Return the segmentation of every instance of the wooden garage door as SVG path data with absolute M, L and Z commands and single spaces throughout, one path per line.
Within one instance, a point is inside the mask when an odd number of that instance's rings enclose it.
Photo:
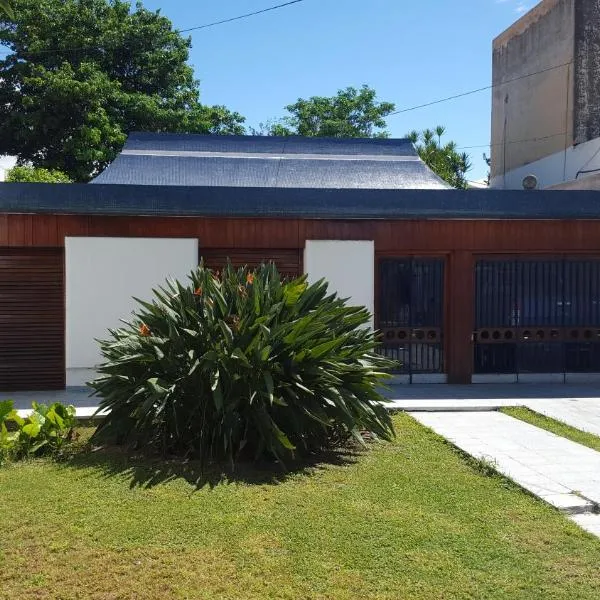
M 65 386 L 64 342 L 64 325 L 63 254 L 61 250 L 0 249 L 0 391 L 60 389 Z
M 200 258 L 204 260 L 204 265 L 212 269 L 221 269 L 227 264 L 228 258 L 233 266 L 240 267 L 246 265 L 252 268 L 258 267 L 262 263 L 274 262 L 280 273 L 285 277 L 298 277 L 302 272 L 301 249 L 204 249 L 200 248 Z

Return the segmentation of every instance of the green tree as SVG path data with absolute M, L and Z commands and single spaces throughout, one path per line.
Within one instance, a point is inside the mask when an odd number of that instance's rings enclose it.
M 58 170 L 22 165 L 24 166 L 16 166 L 6 172 L 5 182 L 44 183 L 70 183 L 72 180 L 64 173 Z
M 421 159 L 439 176 L 454 188 L 467 189 L 466 173 L 472 167 L 467 153 L 458 153 L 455 142 L 442 143 L 442 137 L 445 132 L 445 127 L 438 126 L 433 130 L 427 129 L 421 132 L 413 131 L 406 136 L 412 141 Z
M 273 135 L 296 135 L 314 137 L 388 137 L 389 133 L 385 130 L 386 124 L 385 117 L 395 110 L 395 104 L 377 101 L 375 90 L 364 84 L 360 89 L 349 87 L 339 91 L 332 97 L 315 96 L 308 99 L 299 98 L 295 103 L 288 105 L 285 109 L 291 114 L 276 122 L 261 126 L 263 132 Z
M 170 20 L 160 14 L 122 0 L 13 0 L 15 19 L 10 21 L 0 14 L 0 42 L 12 51 L 0 63 L 0 154 L 17 154 L 19 163 L 60 170 L 76 181 L 85 181 L 97 174 L 114 159 L 129 132 L 134 130 L 206 133 L 243 133 L 244 117 L 221 106 L 203 106 L 199 100 L 199 86 L 187 61 L 191 41 L 173 30 Z

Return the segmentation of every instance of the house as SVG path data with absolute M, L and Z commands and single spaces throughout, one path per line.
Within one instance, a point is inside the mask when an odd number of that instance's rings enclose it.
M 568 381 L 597 377 L 600 372 L 600 191 L 450 190 L 419 158 L 407 140 L 292 138 L 133 134 L 116 160 L 91 184 L 3 184 L 0 188 L 0 390 L 59 389 L 88 381 L 101 358 L 95 341 L 134 309 L 133 296 L 145 298 L 168 277 L 184 278 L 202 260 L 212 268 L 221 268 L 229 258 L 235 264 L 253 266 L 272 259 L 288 277 L 305 271 L 312 280 L 326 277 L 335 291 L 372 311 L 374 327 L 381 329 L 384 353 L 402 362 L 398 377 L 405 382 Z
M 570 190 L 577 186 L 577 182 L 600 172 L 600 38 L 600 5 L 597 0 L 543 0 L 493 41 L 493 81 L 491 147 L 491 186 L 500 189 L 521 189 L 523 184 L 543 188 L 569 182 Z

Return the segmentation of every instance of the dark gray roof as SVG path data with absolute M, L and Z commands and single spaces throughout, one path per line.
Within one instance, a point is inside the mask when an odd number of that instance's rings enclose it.
M 0 183 L 0 213 L 83 214 L 153 216 L 260 217 L 276 217 L 321 219 L 600 219 L 600 191 L 448 190 L 350 190 L 287 188 L 281 189 L 218 187 L 63 184 L 38 184 Z
M 132 133 L 118 157 L 92 183 L 97 184 L 172 185 L 221 187 L 360 189 L 446 189 L 450 187 L 420 160 L 411 142 L 405 139 L 355 139 L 252 136 L 230 136 L 175 134 Z

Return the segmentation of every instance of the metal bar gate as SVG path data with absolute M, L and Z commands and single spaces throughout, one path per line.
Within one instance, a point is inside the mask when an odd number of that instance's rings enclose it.
M 560 374 L 566 381 L 567 374 L 600 373 L 600 259 L 569 257 L 532 259 L 527 258 L 478 260 L 476 264 L 475 288 L 474 374 L 514 374 L 517 380 L 529 374 Z
M 382 258 L 379 263 L 378 326 L 382 333 L 382 353 L 392 359 L 398 361 L 397 373 L 407 375 L 412 383 L 414 375 L 440 373 L 444 373 L 443 338 L 444 288 L 444 260 L 435 258 Z

